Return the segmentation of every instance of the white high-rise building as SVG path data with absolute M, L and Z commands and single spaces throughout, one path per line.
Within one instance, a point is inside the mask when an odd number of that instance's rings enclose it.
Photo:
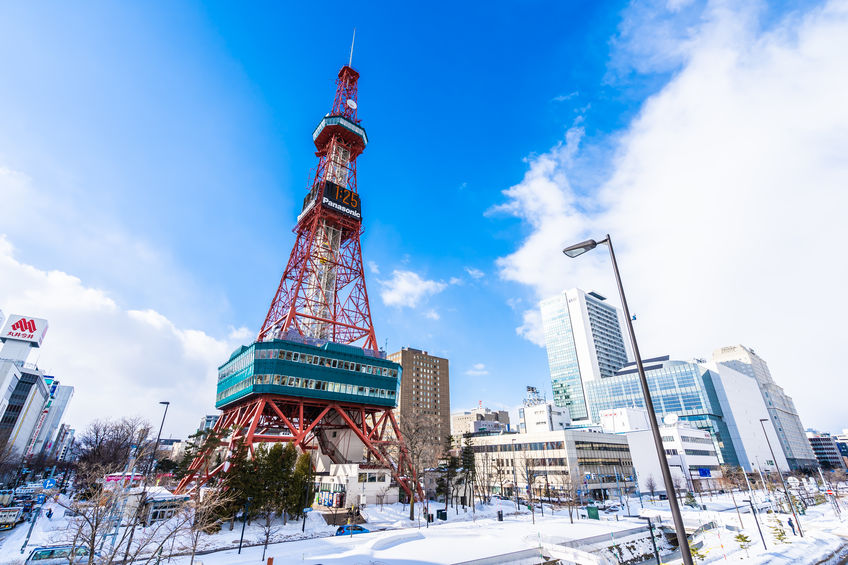
M 818 463 L 807 439 L 805 431 L 793 401 L 772 378 L 767 363 L 752 350 L 741 345 L 720 348 L 713 352 L 713 361 L 727 366 L 734 370 L 754 378 L 759 388 L 775 430 L 779 439 L 779 444 L 790 468 L 794 470 L 808 470 L 815 469 Z
M 540 304 L 555 405 L 568 408 L 572 420 L 588 420 L 589 412 L 583 386 L 585 382 L 612 376 L 627 363 L 629 350 L 625 344 L 622 328 L 623 319 L 619 309 L 606 303 L 606 298 L 594 292 L 587 293 L 574 287 L 544 301 Z

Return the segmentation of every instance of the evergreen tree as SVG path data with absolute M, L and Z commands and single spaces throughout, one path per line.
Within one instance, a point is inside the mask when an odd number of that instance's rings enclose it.
M 772 516 L 772 523 L 768 526 L 772 533 L 775 539 L 780 543 L 790 543 L 787 539 L 786 532 L 782 525 L 780 520 L 776 516 Z
M 476 468 L 472 440 L 466 436 L 461 452 L 461 457 L 462 471 L 466 492 L 468 493 L 470 487 L 470 497 L 468 497 L 473 508 L 474 505 L 474 495 L 473 490 L 476 477 Z
M 707 550 L 702 551 L 698 548 L 693 545 L 690 545 L 690 552 L 693 559 L 698 562 L 703 561 L 706 557 Z
M 231 496 L 228 502 L 227 510 L 230 515 L 234 515 L 245 508 L 248 497 L 257 500 L 261 481 L 257 469 L 256 460 L 249 458 L 247 446 L 240 444 L 232 455 L 229 468 L 223 479 L 223 487 L 229 492 Z M 251 504 L 248 519 L 254 516 L 256 512 L 257 504 Z
M 289 482 L 289 487 L 286 498 L 287 502 L 286 507 L 286 511 L 293 517 L 298 518 L 303 515 L 303 509 L 309 505 L 309 499 L 311 492 L 311 481 L 312 483 L 311 470 L 312 464 L 310 454 L 304 453 L 298 457 Z
M 751 539 L 743 533 L 739 532 L 734 538 L 742 549 L 746 551 L 746 556 L 748 556 L 748 549 L 752 544 Z
M 684 504 L 691 507 L 697 507 L 697 502 L 692 492 L 690 491 L 691 492 L 687 492 L 686 498 Z

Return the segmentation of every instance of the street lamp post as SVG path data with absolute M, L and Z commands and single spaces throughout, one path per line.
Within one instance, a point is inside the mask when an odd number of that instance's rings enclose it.
M 165 406 L 162 420 L 160 424 L 160 428 L 158 433 L 153 452 L 145 473 L 145 477 L 149 474 L 152 468 L 153 464 L 160 441 L 165 419 L 166 417 L 169 406 L 169 401 L 163 401 L 159 403 Z M 146 477 L 145 480 L 146 483 Z
M 165 405 L 165 408 L 153 452 L 152 453 L 142 480 L 142 491 L 140 495 L 135 518 L 133 522 L 124 556 L 124 561 L 127 561 L 132 543 L 137 522 L 146 504 L 148 478 L 156 455 L 169 405 L 169 401 L 161 401 L 160 404 Z M 130 484 L 134 476 L 134 468 L 131 472 Z
M 638 346 L 617 263 L 615 257 L 611 238 L 608 233 L 606 238 L 600 241 L 590 240 L 564 248 L 563 253 L 569 257 L 574 258 L 593 249 L 600 244 L 606 244 L 609 250 L 611 260 L 634 355 L 653 437 L 659 461 L 665 487 L 667 493 L 675 493 L 673 481 L 662 440 L 644 368 L 639 351 Z M 669 496 L 668 500 L 684 565 L 693 565 L 691 553 L 678 502 L 675 496 Z
M 790 494 L 782 474 L 777 464 L 777 460 L 774 453 L 764 426 L 764 422 L 770 420 L 766 418 L 760 418 L 759 420 L 771 454 L 772 455 L 772 459 L 783 486 L 785 495 L 791 511 L 798 527 L 799 534 L 803 539 L 803 533 L 801 527 L 801 525 L 792 502 Z
M 252 497 L 247 497 L 246 503 L 243 515 L 243 525 L 239 543 L 238 554 L 241 553 L 244 535 L 246 523 L 248 517 L 250 505 L 252 501 Z
M 515 453 L 515 439 L 512 439 L 513 465 L 513 490 L 516 508 L 516 512 L 518 512 L 519 508 L 518 494 L 517 485 L 516 460 Z
M 767 549 L 766 543 L 759 523 L 756 510 L 753 504 L 752 499 L 747 499 L 742 502 L 747 502 L 751 505 L 752 513 L 754 517 L 758 530 L 760 534 L 763 545 L 764 545 L 764 549 L 768 550 Z

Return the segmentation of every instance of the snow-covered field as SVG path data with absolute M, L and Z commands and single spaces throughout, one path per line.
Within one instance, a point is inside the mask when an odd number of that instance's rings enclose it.
M 408 508 L 401 505 L 371 506 L 364 510 L 370 534 L 335 537 L 335 527 L 327 526 L 317 513 L 310 514 L 303 534 L 301 522 L 277 523 L 266 557 L 273 557 L 275 565 L 299 563 L 341 565 L 395 563 L 402 564 L 450 564 L 536 548 L 544 544 L 581 543 L 594 537 L 592 551 L 603 545 L 617 545 L 625 561 L 631 557 L 628 547 L 637 553 L 645 552 L 650 540 L 633 530 L 646 526 L 644 520 L 625 517 L 626 507 L 617 514 L 601 513 L 602 521 L 576 519 L 572 525 L 565 509 L 557 509 L 553 515 L 547 506 L 543 517 L 537 509 L 534 523 L 527 509 L 516 515 L 512 502 L 495 500 L 492 505 L 479 505 L 476 510 L 449 508 L 448 521 L 427 525 L 424 520 L 408 521 Z M 743 532 L 751 541 L 751 546 L 743 550 L 735 538 L 740 521 L 728 495 L 703 500 L 708 511 L 698 511 L 684 507 L 687 529 L 714 522 L 718 527 L 696 534 L 694 541 L 706 558 L 702 562 L 783 563 L 817 563 L 848 544 L 848 522 L 841 522 L 829 504 L 810 507 L 801 522 L 806 537 L 793 536 L 784 514 L 761 514 L 760 523 L 768 549 L 764 549 L 750 510 L 741 514 Z M 245 547 L 239 556 L 235 550 L 241 533 L 241 523 L 231 530 L 227 524 L 218 534 L 204 537 L 195 561 L 204 565 L 255 564 L 261 561 L 263 528 L 255 522 L 245 530 Z M 20 563 L 33 546 L 63 541 L 70 523 L 55 506 L 53 519 L 39 518 L 25 554 L 20 553 L 29 525 L 20 525 L 0 539 L 0 564 Z M 671 526 L 667 503 L 629 499 L 631 513 L 649 515 Z M 785 542 L 779 541 L 774 521 L 779 520 L 786 534 Z M 170 562 L 180 565 L 188 565 L 189 558 L 175 555 Z M 620 543 L 629 536 L 643 536 L 638 543 Z M 603 554 L 617 563 L 619 554 L 608 551 Z M 680 562 L 672 554 L 663 558 L 664 563 Z M 177 540 L 173 551 L 178 554 L 185 541 Z M 504 511 L 504 522 L 497 522 L 497 510 Z M 444 506 L 434 503 L 430 507 L 431 514 Z M 171 552 L 166 544 L 164 558 Z

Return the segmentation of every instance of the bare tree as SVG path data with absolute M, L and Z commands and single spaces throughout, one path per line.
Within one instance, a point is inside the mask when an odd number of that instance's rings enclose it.
M 686 490 L 686 486 L 685 479 L 681 476 L 674 476 L 672 482 L 675 491 L 674 495 L 680 500 L 682 492 Z
M 87 485 L 87 489 L 72 499 L 68 500 L 60 498 L 58 504 L 72 514 L 66 534 L 67 540 L 75 548 L 85 548 L 88 553 L 85 563 L 93 563 L 98 546 L 110 531 L 115 530 L 113 537 L 117 534 L 116 528 L 119 524 L 120 516 L 116 514 L 118 509 L 118 489 L 108 489 L 103 486 L 103 472 L 102 467 L 94 465 L 84 465 L 76 471 L 77 480 Z M 75 559 L 77 555 L 72 555 L 71 560 Z
M 416 477 L 423 477 L 423 473 L 427 468 L 434 467 L 437 463 L 444 438 L 439 438 L 439 421 L 435 415 L 419 415 L 414 418 L 410 417 L 401 418 L 398 424 L 409 460 Z M 417 485 L 413 484 L 410 476 L 410 487 L 412 492 L 409 519 L 414 521 L 415 517 L 414 499 Z M 397 455 L 400 445 L 396 442 L 393 447 L 394 454 Z
M 186 506 L 184 511 L 187 519 L 188 548 L 191 552 L 190 565 L 193 565 L 195 557 L 203 535 L 213 533 L 220 528 L 221 517 L 232 502 L 231 495 L 224 491 L 210 488 L 211 489 L 196 489 L 195 493 L 191 500 L 190 504 Z
M 557 493 L 557 500 L 565 503 L 569 514 L 570 522 L 574 522 L 573 516 L 576 509 L 580 504 L 580 497 L 578 493 L 582 485 L 578 476 L 574 476 L 569 472 L 555 473 L 550 475 L 550 479 Z
M 377 491 L 376 495 L 377 501 L 380 506 L 380 511 L 382 512 L 384 508 L 384 501 L 388 493 L 388 486 L 386 486 Z
M 736 503 L 734 489 L 740 486 L 741 474 L 744 472 L 741 467 L 729 465 L 724 465 L 721 467 L 722 479 L 729 491 L 739 520 L 740 526 L 744 528 L 739 507 Z
M 536 474 L 536 467 L 534 458 L 530 457 L 526 449 L 522 451 L 521 458 L 518 469 L 518 478 L 524 482 L 528 487 L 527 489 L 530 508 L 532 516 L 532 521 L 535 525 L 535 507 L 533 499 L 533 490 Z
M 138 463 L 141 469 L 146 468 L 147 458 L 152 456 L 153 441 L 150 437 L 151 425 L 140 417 L 125 418 L 118 420 L 94 420 L 76 439 L 74 445 L 74 454 L 79 465 L 96 465 L 113 472 L 122 469 L 135 448 Z
M 143 495 L 138 493 L 130 494 L 128 487 L 120 482 L 108 484 L 103 480 L 103 468 L 95 465 L 85 465 L 77 470 L 77 476 L 89 487 L 74 499 L 58 498 L 58 505 L 70 511 L 69 526 L 60 536 L 64 542 L 70 543 L 74 548 L 86 548 L 88 556 L 82 557 L 83 563 L 95 563 L 95 552 L 102 547 L 97 563 L 148 563 L 180 529 L 180 521 L 159 520 L 149 524 L 142 534 L 133 540 L 130 527 L 122 527 L 125 509 L 129 501 L 143 507 L 145 501 Z M 131 512 L 131 519 L 142 516 L 144 512 L 140 510 Z M 78 559 L 73 554 L 70 559 Z
M 650 475 L 646 478 L 645 483 L 646 487 L 649 491 L 651 495 L 652 503 L 654 500 L 655 494 L 657 486 L 656 481 L 653 476 L 654 475 Z
M 498 486 L 500 496 L 504 496 L 505 488 L 505 484 L 510 481 L 512 476 L 506 464 L 506 460 L 500 457 L 495 459 L 493 469 L 494 479 Z
M 481 499 L 487 504 L 491 501 L 492 491 L 492 486 L 494 471 L 494 464 L 490 453 L 486 451 L 481 454 L 477 459 L 476 464 L 476 470 L 477 486 Z

